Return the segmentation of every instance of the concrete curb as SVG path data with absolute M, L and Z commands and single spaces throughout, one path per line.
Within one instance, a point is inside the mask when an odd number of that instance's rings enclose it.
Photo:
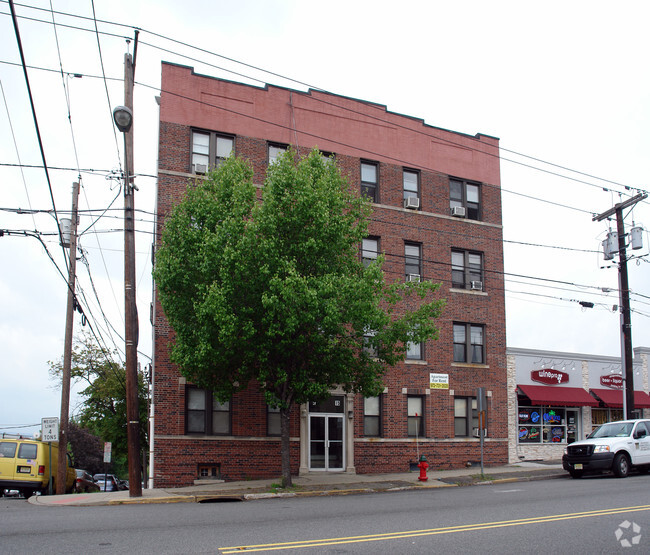
M 92 495 L 78 496 L 35 496 L 28 499 L 31 504 L 42 506 L 109 506 L 146 504 L 234 502 L 303 497 L 338 496 L 420 490 L 433 490 L 439 488 L 494 485 L 565 478 L 569 475 L 562 471 L 544 473 L 534 473 L 522 472 L 515 476 L 496 477 L 491 479 L 481 480 L 475 475 L 456 476 L 444 478 L 431 478 L 431 482 L 419 482 L 403 485 L 393 483 L 389 480 L 371 483 L 357 484 L 347 488 L 331 486 L 316 486 L 312 489 L 282 492 L 259 491 L 254 493 L 246 493 L 239 490 L 210 493 L 205 491 L 193 493 L 175 493 L 165 490 L 159 490 L 152 494 L 137 498 L 124 497 L 120 498 L 105 498 Z

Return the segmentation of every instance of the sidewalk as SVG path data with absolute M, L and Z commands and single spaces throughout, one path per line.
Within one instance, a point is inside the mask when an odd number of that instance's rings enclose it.
M 140 498 L 131 498 L 128 491 L 42 496 L 31 496 L 29 503 L 44 506 L 89 506 L 131 504 L 238 501 L 284 497 L 356 494 L 414 489 L 478 485 L 568 477 L 559 461 L 530 461 L 495 467 L 484 467 L 484 476 L 480 476 L 480 467 L 446 470 L 428 470 L 428 481 L 419 481 L 419 472 L 384 474 L 313 473 L 293 478 L 293 487 L 285 491 L 278 487 L 279 479 L 227 482 L 178 488 L 144 489 Z

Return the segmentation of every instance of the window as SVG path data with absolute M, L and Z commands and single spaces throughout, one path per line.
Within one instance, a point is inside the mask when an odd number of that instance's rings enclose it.
M 469 219 L 476 220 L 480 220 L 480 185 L 456 179 L 450 179 L 450 206 L 453 215 L 454 208 L 465 208 L 465 216 Z
M 17 443 L 11 442 L 2 442 L 0 445 L 0 457 L 14 458 L 16 450 Z
M 421 245 L 412 243 L 405 243 L 405 272 L 407 281 L 420 281 L 421 271 Z
M 267 436 L 281 436 L 281 430 L 280 409 L 273 407 L 267 405 Z
M 455 397 L 454 402 L 454 429 L 456 437 L 468 437 L 473 435 L 473 428 L 478 429 L 478 420 L 477 399 L 470 397 Z
M 423 360 L 422 352 L 423 354 L 422 343 L 420 342 L 409 342 L 407 345 L 406 359 L 411 360 Z
M 481 253 L 458 250 L 452 250 L 452 287 L 466 289 L 479 290 L 483 290 L 483 257 Z
M 369 237 L 362 240 L 362 261 L 365 267 L 369 266 L 369 264 L 377 260 L 379 252 L 379 239 L 375 237 Z
M 38 445 L 30 443 L 21 443 L 18 448 L 18 452 L 17 457 L 19 459 L 37 459 L 37 449 Z
M 453 323 L 453 362 L 467 363 L 484 364 L 485 360 L 484 329 L 484 325 Z
M 186 433 L 196 433 L 208 435 L 228 435 L 230 432 L 230 401 L 220 402 L 210 391 L 193 387 L 188 387 L 186 395 Z
M 280 156 L 288 149 L 287 145 L 275 144 L 268 144 L 268 161 L 269 165 L 275 162 L 278 158 Z
M 565 408 L 560 408 L 545 406 L 520 406 L 518 410 L 518 443 L 567 443 L 567 438 Z
M 373 343 L 373 339 L 376 334 L 376 332 L 372 330 L 368 330 L 364 333 L 363 340 L 363 350 L 369 357 L 376 358 L 378 354 L 377 348 Z
M 366 397 L 364 400 L 364 436 L 371 437 L 379 437 L 381 434 L 381 396 L 375 397 Z
M 227 159 L 232 153 L 234 149 L 234 138 L 229 136 L 219 134 L 212 132 L 204 132 L 194 131 L 192 134 L 192 152 L 191 156 L 192 170 L 194 173 L 203 174 L 213 168 L 217 167 Z
M 403 170 L 403 198 L 406 202 L 405 203 L 405 207 L 407 206 L 407 199 L 418 199 L 417 206 L 412 206 L 418 208 L 419 208 L 419 173 L 415 171 L 409 170 Z
M 420 396 L 407 396 L 408 412 L 407 417 L 408 437 L 424 437 L 423 422 L 423 398 Z
M 361 162 L 361 193 L 372 200 L 372 202 L 378 202 L 378 167 L 376 163 L 366 162 Z

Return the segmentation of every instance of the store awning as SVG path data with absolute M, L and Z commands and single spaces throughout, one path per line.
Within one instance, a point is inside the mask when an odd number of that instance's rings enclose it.
M 518 385 L 517 387 L 521 393 L 530 399 L 533 404 L 563 406 L 569 406 L 580 407 L 587 406 L 596 407 L 599 405 L 598 401 L 582 388 L 577 388 L 554 386 Z
M 590 391 L 608 407 L 613 408 L 623 408 L 623 390 L 607 389 L 591 389 Z M 634 402 L 635 408 L 650 408 L 650 396 L 646 393 L 642 391 L 634 391 Z

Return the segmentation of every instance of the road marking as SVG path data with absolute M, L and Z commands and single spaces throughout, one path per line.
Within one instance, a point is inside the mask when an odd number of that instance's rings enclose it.
M 480 530 L 546 523 L 565 520 L 570 520 L 619 514 L 631 512 L 650 511 L 650 505 L 640 505 L 642 506 L 622 507 L 589 511 L 502 521 L 462 525 L 448 527 L 371 535 L 367 535 L 304 541 L 224 547 L 218 549 L 223 555 L 228 554 L 248 552 L 271 551 L 285 549 L 296 549 L 378 541 L 382 541 L 456 533 Z
M 496 493 L 511 493 L 525 491 L 522 489 L 512 489 L 508 490 L 496 490 Z

